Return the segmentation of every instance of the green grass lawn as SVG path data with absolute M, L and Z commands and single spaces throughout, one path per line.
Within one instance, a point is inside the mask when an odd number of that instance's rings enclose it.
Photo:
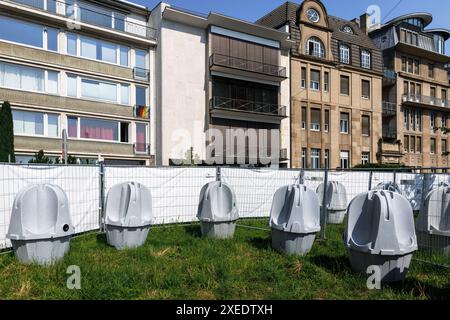
M 166 227 L 156 227 L 151 230 L 145 246 L 134 250 L 118 251 L 107 245 L 104 236 L 92 233 L 72 240 L 70 253 L 54 267 L 46 268 L 34 265 L 28 266 L 19 264 L 11 252 L 0 256 L 0 299 L 7 299 L 450 299 L 450 270 L 414 261 L 404 284 L 384 285 L 382 290 L 367 290 L 366 277 L 352 274 L 341 240 L 343 227 L 328 227 L 327 234 L 332 240 L 315 242 L 313 250 L 307 257 L 292 257 L 280 254 L 271 249 L 269 231 L 238 227 L 234 239 L 225 241 L 202 239 L 199 225 L 181 225 Z M 67 277 L 66 270 L 69 265 L 78 265 L 81 270 L 81 290 L 69 290 L 66 286 Z M 239 223 L 250 226 L 267 228 L 267 220 L 246 220 Z

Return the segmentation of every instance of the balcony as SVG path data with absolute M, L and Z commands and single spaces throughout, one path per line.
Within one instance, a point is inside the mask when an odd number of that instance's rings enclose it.
M 67 18 L 73 21 L 73 28 L 75 29 L 80 28 L 75 23 L 80 22 L 113 30 L 139 37 L 152 40 L 156 39 L 157 30 L 146 26 L 146 23 L 137 23 L 127 20 L 126 16 L 118 12 L 107 10 L 109 9 L 97 8 L 90 5 L 89 7 L 82 3 L 73 4 L 74 0 L 68 0 L 64 1 L 58 0 L 3 0 L 2 2 L 14 4 L 19 4 L 28 7 L 41 10 L 58 16 Z
M 137 155 L 149 155 L 150 153 L 150 145 L 146 143 L 134 143 L 133 146 L 134 154 Z
M 212 116 L 215 116 L 221 118 L 225 118 L 248 121 L 262 122 L 279 123 L 282 119 L 287 117 L 286 112 L 286 107 L 279 105 L 238 99 L 219 97 L 213 97 L 210 102 L 210 108 Z
M 397 73 L 393 70 L 385 68 L 384 67 L 383 85 L 384 86 L 390 86 L 395 84 L 397 80 Z
M 397 115 L 397 107 L 396 103 L 389 102 L 385 101 L 383 101 L 382 104 L 382 110 L 383 116 L 388 116 L 388 117 Z
M 235 74 L 237 75 L 255 77 L 265 80 L 270 80 L 281 81 L 287 78 L 286 72 L 286 68 L 281 66 L 268 64 L 261 62 L 235 57 L 228 56 L 220 54 L 212 54 L 210 57 L 210 67 L 212 71 L 226 72 Z
M 138 80 L 149 81 L 150 79 L 150 71 L 147 69 L 135 67 L 133 69 L 133 75 L 134 79 Z
M 135 118 L 147 120 L 150 118 L 150 109 L 148 106 L 144 106 L 139 105 L 135 106 L 134 105 L 133 112 Z
M 419 105 L 425 105 L 431 107 L 441 107 L 448 108 L 450 104 L 448 100 L 436 99 L 438 98 L 433 97 L 420 95 L 406 94 L 407 95 L 403 95 L 402 100 L 404 104 Z

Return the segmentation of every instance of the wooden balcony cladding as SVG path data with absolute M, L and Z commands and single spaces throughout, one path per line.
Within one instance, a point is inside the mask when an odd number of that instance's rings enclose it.
M 240 75 L 268 80 L 280 81 L 285 80 L 287 76 L 285 67 L 280 66 L 280 51 L 279 49 L 253 43 L 216 34 L 211 34 L 210 66 L 212 70 L 231 73 Z

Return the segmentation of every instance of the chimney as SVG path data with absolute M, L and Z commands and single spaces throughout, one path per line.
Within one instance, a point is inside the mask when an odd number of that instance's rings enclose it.
M 369 32 L 370 22 L 370 18 L 368 14 L 366 13 L 364 13 L 364 14 L 360 16 L 359 23 L 360 29 L 366 34 L 370 33 Z

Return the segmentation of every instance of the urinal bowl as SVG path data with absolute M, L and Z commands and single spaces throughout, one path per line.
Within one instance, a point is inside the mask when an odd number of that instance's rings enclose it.
M 443 251 L 443 254 L 450 255 L 450 237 L 442 235 L 432 234 L 428 232 L 417 231 L 417 239 L 419 248 L 425 250 L 430 250 L 434 249 Z
M 317 233 L 302 234 L 287 232 L 272 228 L 272 248 L 280 252 L 290 255 L 306 256 L 311 250 Z
M 327 223 L 330 224 L 342 224 L 344 221 L 346 214 L 346 210 L 336 211 L 332 210 L 328 210 L 328 218 Z
M 397 282 L 404 281 L 412 259 L 413 255 L 412 253 L 404 255 L 376 255 L 362 252 L 350 249 L 348 249 L 349 259 L 353 270 L 358 273 L 367 274 L 368 268 L 371 266 L 378 266 L 381 272 L 380 277 L 380 282 Z
M 33 240 L 11 240 L 12 245 L 17 259 L 23 263 L 28 264 L 36 263 L 40 265 L 49 266 L 62 259 L 69 250 L 71 236 L 65 236 L 67 237 Z
M 119 250 L 129 249 L 139 247 L 143 245 L 146 241 L 151 226 L 131 227 L 122 227 L 110 225 L 106 225 L 106 231 L 107 243 L 112 246 Z
M 211 222 L 201 221 L 201 231 L 203 236 L 208 238 L 221 239 L 228 239 L 233 238 L 235 231 L 236 225 L 236 221 L 215 222 Z

